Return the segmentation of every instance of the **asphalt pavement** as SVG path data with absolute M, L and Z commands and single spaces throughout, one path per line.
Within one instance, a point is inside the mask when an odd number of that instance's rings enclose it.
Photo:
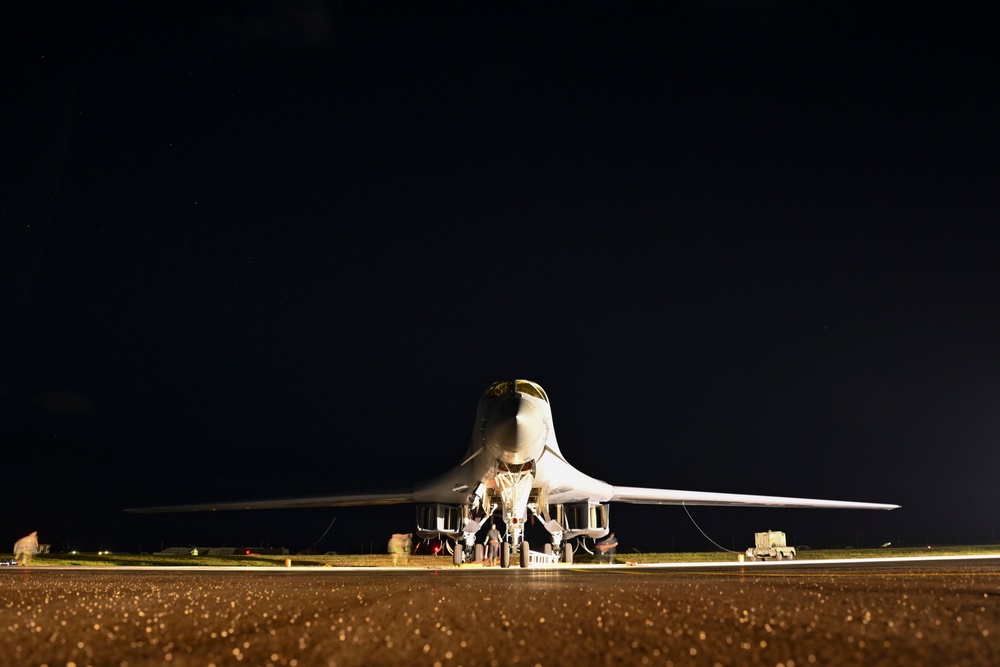
M 382 569 L 281 568 L 224 570 L 20 567 L 0 569 L 0 664 L 60 667 L 162 665 L 428 665 L 782 665 L 1000 665 L 1000 560 L 962 559 L 916 564 L 699 568 L 562 568 L 530 570 L 490 568 Z

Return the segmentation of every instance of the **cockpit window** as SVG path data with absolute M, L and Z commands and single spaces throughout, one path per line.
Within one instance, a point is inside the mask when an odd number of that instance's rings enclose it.
M 481 402 L 484 402 L 488 400 L 502 395 L 509 392 L 513 389 L 513 383 L 508 381 L 502 381 L 495 383 L 488 388 L 481 398 Z
M 542 400 L 548 402 L 547 396 L 542 388 L 538 385 L 532 382 L 525 380 L 517 380 L 513 381 L 504 381 L 496 382 L 488 388 L 481 398 L 481 403 L 491 399 L 513 391 L 517 391 Z
M 547 396 L 540 386 L 532 382 L 524 380 L 516 380 L 516 389 L 517 391 L 540 399 L 546 402 L 548 402 Z

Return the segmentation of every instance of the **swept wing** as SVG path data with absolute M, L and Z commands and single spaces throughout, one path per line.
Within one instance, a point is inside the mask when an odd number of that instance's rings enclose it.
M 889 510 L 897 509 L 900 505 L 876 503 L 758 495 L 647 488 L 637 487 L 614 486 L 610 501 L 638 504 L 769 507 L 808 508 Z
M 304 508 L 403 504 L 415 502 L 414 494 L 411 490 L 363 494 L 322 496 L 312 497 L 201 504 L 192 504 L 136 508 L 125 510 L 134 513 L 155 513 L 211 511 Z

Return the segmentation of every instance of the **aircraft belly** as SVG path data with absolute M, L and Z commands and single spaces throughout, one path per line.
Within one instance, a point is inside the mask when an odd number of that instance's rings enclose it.
M 483 461 L 481 456 L 472 462 L 452 468 L 448 473 L 418 485 L 413 495 L 416 502 L 436 502 L 454 504 L 462 504 L 468 501 L 469 496 L 481 481 L 485 481 L 490 467 L 487 462 Z

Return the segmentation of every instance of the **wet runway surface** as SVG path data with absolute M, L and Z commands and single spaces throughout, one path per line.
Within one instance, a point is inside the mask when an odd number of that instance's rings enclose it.
M 884 565 L 780 565 L 681 569 L 650 568 L 468 569 L 336 570 L 320 568 L 205 570 L 0 568 L 0 664 L 49 665 L 293 665 L 658 665 L 987 665 L 1000 664 L 1000 561 L 979 559 Z

